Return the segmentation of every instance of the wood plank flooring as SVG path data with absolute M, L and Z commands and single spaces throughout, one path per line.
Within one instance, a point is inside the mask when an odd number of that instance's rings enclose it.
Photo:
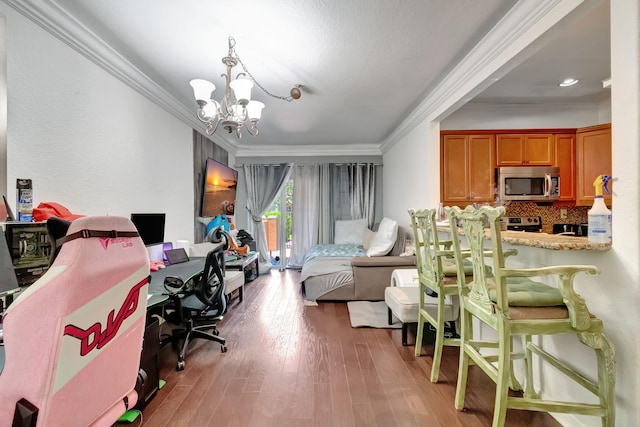
M 481 371 L 471 366 L 464 411 L 456 411 L 453 405 L 457 373 L 458 348 L 444 348 L 439 384 L 429 382 L 433 347 L 425 344 L 421 358 L 413 356 L 413 346 L 402 347 L 400 329 L 351 328 L 346 302 L 321 303 L 317 306 L 305 306 L 300 293 L 299 272 L 287 270 L 264 275 L 245 285 L 244 301 L 239 304 L 235 301 L 219 326 L 220 334 L 228 339 L 228 353 L 221 353 L 219 344 L 203 340 L 194 340 L 186 357 L 186 369 L 180 372 L 175 371 L 176 355 L 170 346 L 163 348 L 161 354 L 161 377 L 167 383 L 143 411 L 142 425 L 146 427 L 241 426 L 272 427 L 293 426 L 316 427 L 369 426 L 451 426 L 478 427 L 491 425 L 495 386 Z M 560 425 L 547 414 L 524 411 L 508 410 L 506 425 L 548 427 Z M 410 332 L 409 343 L 415 338 Z

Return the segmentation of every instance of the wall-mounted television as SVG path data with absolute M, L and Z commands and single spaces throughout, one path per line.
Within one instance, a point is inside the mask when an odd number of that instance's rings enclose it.
M 150 245 L 164 242 L 165 222 L 166 213 L 131 213 L 131 222 L 135 225 L 142 240 L 145 245 Z
M 203 187 L 203 193 L 201 215 L 203 217 L 213 217 L 217 215 L 233 215 L 235 210 L 235 204 L 238 172 L 231 168 L 211 158 L 208 158 L 205 167 L 205 177 Z

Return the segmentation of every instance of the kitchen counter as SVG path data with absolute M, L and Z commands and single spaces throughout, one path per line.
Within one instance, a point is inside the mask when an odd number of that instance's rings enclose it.
M 563 250 L 576 251 L 580 250 L 599 251 L 606 251 L 611 248 L 611 244 L 595 243 L 590 243 L 586 237 L 579 237 L 537 232 L 507 231 L 501 231 L 502 242 L 513 245 L 528 246 L 554 250 Z M 442 232 L 450 232 L 449 225 L 438 224 L 437 229 Z M 485 229 L 486 238 L 490 238 L 489 230 Z

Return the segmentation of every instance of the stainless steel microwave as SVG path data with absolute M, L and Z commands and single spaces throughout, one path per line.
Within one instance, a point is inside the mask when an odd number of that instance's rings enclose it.
M 497 186 L 499 199 L 503 201 L 513 200 L 516 201 L 551 201 L 559 199 L 560 189 L 559 167 L 533 166 L 531 167 L 502 167 L 498 168 L 498 175 Z

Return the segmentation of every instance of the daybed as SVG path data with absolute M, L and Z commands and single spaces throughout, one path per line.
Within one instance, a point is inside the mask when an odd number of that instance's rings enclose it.
M 342 301 L 363 300 L 380 301 L 384 300 L 384 290 L 390 285 L 393 269 L 416 268 L 416 257 L 412 255 L 399 255 L 405 253 L 406 232 L 395 223 L 395 229 L 389 230 L 386 238 L 392 238 L 385 253 L 384 247 L 374 255 L 375 241 L 381 233 L 385 233 L 385 219 L 381 222 L 376 234 L 365 228 L 364 237 L 342 238 L 338 221 L 336 225 L 335 244 L 317 245 L 309 251 L 305 258 L 301 273 L 302 292 L 305 299 L 309 301 L 326 300 L 338 300 Z

